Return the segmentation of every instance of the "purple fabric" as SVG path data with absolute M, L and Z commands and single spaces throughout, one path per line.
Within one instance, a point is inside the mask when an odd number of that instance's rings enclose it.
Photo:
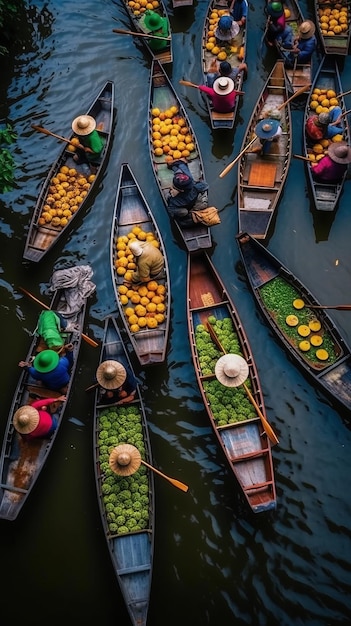
M 343 164 L 337 163 L 332 160 L 329 155 L 327 155 L 321 159 L 316 166 L 312 167 L 312 177 L 322 182 L 335 182 L 341 180 L 348 166 L 347 164 Z
M 215 92 L 213 88 L 204 85 L 200 85 L 199 89 L 207 94 L 211 98 L 214 110 L 218 112 L 223 113 L 229 112 L 233 110 L 235 104 L 236 94 L 237 92 L 234 90 L 230 93 L 226 95 L 220 95 Z

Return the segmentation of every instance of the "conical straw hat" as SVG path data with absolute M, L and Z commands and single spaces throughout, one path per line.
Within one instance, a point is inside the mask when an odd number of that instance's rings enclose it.
M 226 354 L 217 361 L 215 368 L 215 374 L 220 383 L 227 387 L 236 387 L 241 385 L 247 379 L 249 371 L 249 366 L 244 358 L 235 354 Z
M 109 465 L 112 471 L 117 474 L 123 476 L 127 476 L 136 472 L 139 468 L 141 464 L 141 455 L 138 449 L 134 446 L 130 444 L 120 444 L 114 448 L 110 454 L 109 461 Z
M 125 382 L 127 374 L 126 370 L 122 364 L 117 361 L 113 360 L 106 360 L 99 365 L 96 372 L 96 377 L 99 384 L 105 389 L 116 389 L 120 387 Z
M 39 422 L 39 411 L 30 405 L 26 405 L 19 408 L 15 413 L 13 419 L 13 423 L 15 428 L 19 433 L 24 434 L 28 434 L 34 431 L 37 426 Z

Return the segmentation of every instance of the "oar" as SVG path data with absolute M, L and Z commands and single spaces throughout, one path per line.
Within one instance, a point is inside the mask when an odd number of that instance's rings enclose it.
M 220 178 L 223 178 L 234 166 L 241 157 L 251 146 L 255 141 L 257 137 L 258 136 L 254 135 L 253 139 L 249 142 L 245 148 L 240 152 L 234 160 L 230 163 L 226 167 L 219 175 Z
M 50 307 L 45 304 L 35 297 L 35 296 L 25 289 L 21 287 L 19 287 L 20 290 L 29 297 L 42 306 L 45 310 L 50 310 Z M 90 345 L 93 347 L 97 347 L 98 343 L 85 334 L 81 333 L 82 338 Z
M 345 305 L 306 305 L 307 308 L 314 309 L 330 309 L 343 310 L 347 311 L 351 310 L 351 304 L 347 304 Z
M 123 34 L 130 35 L 138 37 L 144 37 L 150 39 L 158 39 L 170 41 L 171 37 L 164 37 L 143 33 L 139 33 L 132 31 L 120 29 L 113 29 L 112 33 L 113 32 L 119 34 Z
M 292 156 L 297 159 L 310 162 L 312 161 L 307 157 L 301 155 L 293 154 Z
M 35 130 L 44 134 L 52 136 L 60 140 L 75 146 L 76 147 L 83 149 L 85 149 L 83 145 L 79 144 L 75 144 L 69 139 L 56 134 L 40 126 L 39 126 L 32 124 L 31 127 Z
M 149 464 L 145 461 L 141 459 L 141 463 L 153 471 L 161 476 L 168 481 L 174 486 L 185 492 L 189 491 L 188 490 L 188 486 L 181 482 L 168 476 Z
M 274 445 L 280 442 L 274 431 L 265 417 L 262 412 L 259 406 L 255 400 L 251 392 L 245 382 L 243 385 L 244 389 L 250 401 L 253 405 L 259 416 L 264 429 L 272 444 Z M 227 353 L 218 338 L 216 333 L 213 328 L 211 324 L 207 320 L 207 327 L 212 338 L 221 352 L 225 355 Z
M 85 389 L 85 392 L 87 392 L 97 388 L 99 385 L 99 383 L 96 383 L 92 385 Z
M 183 80 L 179 80 L 179 83 L 183 85 L 199 89 L 199 85 L 197 85 L 189 81 Z M 239 95 L 243 95 L 246 93 L 242 91 L 236 91 L 236 94 Z
M 348 90 L 348 91 L 340 93 L 341 94 L 336 95 L 336 98 L 340 98 L 351 93 L 351 90 Z
M 277 108 L 277 110 L 280 110 L 295 98 L 308 89 L 311 85 L 311 83 L 303 86 L 299 89 L 290 97 L 280 105 Z

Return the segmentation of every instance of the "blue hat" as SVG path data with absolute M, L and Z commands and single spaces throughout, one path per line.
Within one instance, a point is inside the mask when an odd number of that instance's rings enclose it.
M 218 25 L 219 29 L 224 30 L 222 31 L 230 30 L 233 22 L 233 18 L 231 16 L 227 15 L 228 16 L 222 16 L 219 20 Z
M 191 186 L 192 185 L 192 181 L 190 177 L 186 174 L 182 173 L 176 173 L 173 178 L 173 187 L 178 190 L 183 190 Z
M 276 134 L 278 130 L 279 126 L 279 121 L 274 119 L 269 118 L 267 119 L 263 119 L 256 125 L 255 132 L 257 136 L 261 139 L 272 139 Z

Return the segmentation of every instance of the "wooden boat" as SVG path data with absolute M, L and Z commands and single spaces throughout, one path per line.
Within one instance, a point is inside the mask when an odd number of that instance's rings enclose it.
M 143 13 L 134 13 L 133 7 L 130 6 L 127 0 L 122 0 L 122 3 L 126 10 L 129 16 L 129 18 L 135 29 L 136 33 L 140 33 L 142 41 L 152 58 L 153 59 L 164 65 L 172 63 L 173 59 L 172 48 L 172 40 L 171 35 L 168 43 L 166 47 L 159 51 L 153 51 L 149 44 L 149 39 L 143 36 L 145 34 L 149 34 L 153 36 L 153 34 L 148 31 L 143 23 Z M 167 18 L 169 23 L 167 11 L 164 3 L 162 0 L 158 0 L 158 6 L 153 8 L 153 11 L 159 14 L 163 18 Z
M 172 6 L 175 10 L 175 8 L 179 8 L 185 6 L 193 6 L 193 0 L 172 0 Z
M 169 334 L 170 314 L 170 284 L 167 257 L 161 234 L 150 208 L 128 164 L 122 164 L 118 185 L 112 223 L 110 248 L 111 270 L 116 299 L 125 328 L 140 364 L 144 366 L 155 363 L 162 363 L 165 359 Z M 165 262 L 163 275 L 147 287 L 143 286 L 143 292 L 136 286 L 132 289 L 123 288 L 123 284 L 129 278 L 128 273 L 120 273 L 119 248 L 126 249 L 123 239 L 135 231 L 143 231 L 136 236 L 149 238 L 153 235 L 164 258 Z M 145 304 L 145 311 L 141 311 L 143 320 L 143 325 L 139 314 L 136 328 L 130 324 L 130 313 L 128 309 L 132 308 L 134 313 L 139 313 L 138 305 Z M 148 296 L 147 300 L 151 301 L 152 285 L 156 304 L 151 305 L 140 298 Z
M 119 476 L 109 468 L 109 454 L 114 447 L 122 443 L 130 443 L 138 448 L 144 460 L 152 464 L 151 448 L 146 417 L 140 390 L 138 385 L 134 401 L 128 405 L 114 406 L 103 406 L 99 404 L 99 391 L 95 392 L 93 443 L 96 486 L 102 523 L 113 567 L 133 626 L 146 626 L 152 579 L 154 544 L 154 484 L 152 471 L 141 465 L 137 472 L 129 476 Z M 100 362 L 107 360 L 117 360 L 133 373 L 132 367 L 118 328 L 116 318 L 107 318 L 105 326 Z M 121 491 L 125 495 L 128 490 L 132 494 L 127 508 L 125 500 L 120 497 Z M 108 433 L 109 446 L 107 447 L 102 436 Z M 135 517 L 131 519 L 129 508 Z M 134 433 L 138 425 L 138 434 Z
M 283 61 L 278 60 L 274 66 L 262 90 L 250 119 L 242 145 L 241 151 L 251 144 L 241 157 L 238 165 L 238 209 L 239 231 L 244 230 L 261 240 L 265 238 L 272 224 L 288 172 L 290 163 L 292 146 L 291 137 L 291 122 L 290 103 L 284 105 L 289 95 L 287 87 L 286 75 Z M 256 124 L 265 117 L 269 117 L 270 111 L 274 112 L 278 110 L 281 117 L 280 124 L 283 131 L 278 140 L 272 144 L 269 154 L 263 156 L 250 150 L 261 147 L 258 137 L 252 144 Z
M 51 168 L 42 187 L 34 210 L 26 240 L 23 258 L 30 261 L 37 262 L 43 258 L 72 226 L 72 221 L 90 204 L 97 191 L 107 159 L 112 135 L 114 100 L 114 84 L 109 80 L 98 93 L 87 113 L 95 118 L 98 132 L 105 141 L 100 163 L 95 174 L 86 173 L 87 165 L 77 165 L 73 159 L 74 154 L 70 150 L 71 146 L 66 142 L 58 158 Z M 62 182 L 70 184 L 66 189 L 66 205 L 53 195 L 58 193 L 62 196 Z M 73 133 L 70 138 L 74 137 Z
M 319 36 L 323 49 L 325 55 L 340 55 L 344 56 L 348 55 L 351 31 L 349 2 L 346 0 L 341 0 L 337 8 L 334 3 L 328 0 L 314 0 L 315 22 Z M 336 24 L 329 28 L 329 22 L 331 19 L 336 20 Z
M 312 80 L 313 65 L 312 61 L 304 64 L 297 64 L 295 68 L 286 68 L 286 71 L 288 79 L 288 88 L 293 94 L 305 85 L 306 89 L 302 94 L 308 94 Z M 289 25 L 292 29 L 294 33 L 297 37 L 299 26 L 305 19 L 301 10 L 299 0 L 284 0 L 283 7 L 289 11 L 289 15 L 286 19 L 286 25 Z M 290 51 L 285 51 L 277 41 L 275 46 L 279 57 L 285 60 L 286 55 Z
M 347 112 L 344 98 L 338 94 L 342 94 L 342 88 L 339 70 L 336 59 L 327 56 L 323 58 L 312 84 L 310 95 L 306 103 L 304 119 L 304 129 L 307 120 L 311 115 L 315 115 L 316 111 L 311 108 L 312 96 L 317 88 L 323 90 L 325 95 L 330 89 L 338 96 L 337 101 L 343 113 Z M 306 161 L 306 173 L 310 189 L 312 194 L 314 206 L 317 211 L 335 211 L 342 192 L 346 178 L 348 172 L 345 172 L 344 177 L 337 183 L 323 183 L 315 181 L 313 177 L 310 163 Z M 304 131 L 303 135 L 304 145 L 304 156 L 310 159 L 310 155 L 314 155 L 314 145 Z M 350 130 L 347 115 L 342 118 L 341 124 L 343 127 L 343 140 L 349 144 L 350 140 Z M 315 142 L 320 150 L 320 142 Z M 327 153 L 327 146 L 324 146 L 324 152 Z
M 186 126 L 194 148 L 186 158 L 188 166 L 195 181 L 204 180 L 204 168 L 198 143 L 190 121 L 182 104 L 162 67 L 158 62 L 154 61 L 152 65 L 151 72 L 149 104 L 149 143 L 151 160 L 157 182 L 166 208 L 167 208 L 167 198 L 172 185 L 173 172 L 167 166 L 167 157 L 179 158 L 182 154 L 171 150 L 167 153 L 157 154 L 153 143 L 153 136 L 154 121 L 153 110 L 159 109 L 162 113 L 174 107 L 176 112 L 173 117 L 176 121 L 180 116 L 184 128 Z M 212 240 L 210 228 L 204 225 L 196 224 L 192 227 L 182 227 L 175 219 L 173 223 L 181 237 L 187 251 L 194 254 L 199 250 L 212 247 Z
M 222 14 L 229 11 L 227 2 L 222 0 L 211 0 L 209 4 L 203 28 L 202 45 L 202 64 L 203 68 L 204 84 L 207 84 L 207 76 L 211 63 L 218 56 L 213 54 L 212 50 L 208 50 L 207 46 L 213 35 L 218 20 Z M 245 62 L 247 45 L 247 23 L 241 27 L 231 46 L 225 47 L 226 59 L 234 69 L 242 63 Z M 214 111 L 210 100 L 205 93 L 204 95 L 208 108 L 212 129 L 232 129 L 234 125 L 238 109 L 242 96 L 237 96 L 234 110 L 228 113 L 221 113 Z M 243 87 L 244 73 L 240 72 L 235 81 L 235 90 L 242 91 Z
M 351 352 L 331 319 L 323 309 L 310 308 L 321 305 L 304 284 L 261 244 L 247 233 L 240 233 L 237 237 L 241 257 L 252 292 L 261 311 L 272 330 L 292 358 L 310 378 L 312 382 L 330 396 L 333 403 L 345 409 L 351 410 Z
M 227 351 L 242 355 L 249 364 L 249 378 L 247 382 L 254 398 L 262 413 L 265 414 L 264 401 L 253 355 L 243 326 L 238 313 L 208 255 L 204 252 L 200 255 L 188 256 L 188 327 L 193 360 L 199 386 L 210 422 L 230 468 L 238 481 L 248 505 L 254 513 L 270 510 L 276 508 L 276 493 L 270 441 L 267 436 L 258 413 L 249 401 L 243 388 L 225 388 L 217 381 L 214 371 L 216 362 L 222 355 L 208 330 L 208 321 Z M 218 399 L 218 391 L 225 400 L 223 404 Z
M 73 363 L 70 380 L 66 394 L 66 401 L 51 406 L 58 421 L 57 427 L 51 437 L 43 439 L 24 440 L 18 433 L 13 425 L 13 416 L 20 407 L 31 403 L 42 398 L 58 398 L 62 393 L 50 390 L 31 377 L 26 368 L 22 368 L 9 413 L 2 446 L 0 461 L 0 518 L 12 521 L 16 519 L 40 476 L 54 443 L 62 421 L 73 383 L 81 342 L 86 306 L 86 299 L 84 299 L 81 308 L 73 318 L 67 317 L 70 323 L 62 334 L 65 344 L 73 343 Z M 62 313 L 63 317 L 67 316 L 67 307 L 72 289 L 62 289 L 55 290 L 50 306 L 52 310 Z M 26 357 L 27 362 L 39 352 L 47 347 L 42 338 L 35 334 Z

